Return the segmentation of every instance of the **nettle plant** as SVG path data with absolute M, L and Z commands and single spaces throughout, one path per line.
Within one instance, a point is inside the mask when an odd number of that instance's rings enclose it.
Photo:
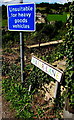
M 66 35 L 65 44 L 66 49 L 65 54 L 67 58 L 67 62 L 66 60 L 67 64 L 67 67 L 65 73 L 65 79 L 67 92 L 66 96 L 69 100 L 69 104 L 70 108 L 73 108 L 74 110 L 74 56 L 73 58 L 74 52 L 74 0 L 71 4 L 69 10 L 70 8 L 70 16 L 67 23 L 67 29 L 68 31 Z

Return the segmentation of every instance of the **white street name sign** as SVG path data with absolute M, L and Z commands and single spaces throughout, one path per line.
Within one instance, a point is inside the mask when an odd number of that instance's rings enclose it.
M 63 72 L 57 68 L 56 68 L 53 66 L 49 64 L 38 58 L 33 55 L 31 61 L 32 65 L 33 64 L 40 69 L 52 77 L 59 82 L 61 81 L 61 78 L 63 74 Z

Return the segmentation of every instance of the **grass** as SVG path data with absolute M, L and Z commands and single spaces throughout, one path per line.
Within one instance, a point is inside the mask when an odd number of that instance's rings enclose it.
M 47 8 L 45 7 L 37 7 L 37 9 L 41 10 L 45 10 Z
M 66 22 L 67 20 L 67 14 L 66 13 L 62 15 L 56 14 L 50 14 L 47 16 L 47 20 L 50 21 L 59 21 Z

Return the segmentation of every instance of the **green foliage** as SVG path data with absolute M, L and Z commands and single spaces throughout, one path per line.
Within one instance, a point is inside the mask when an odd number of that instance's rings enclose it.
M 64 28 L 65 25 L 66 24 L 61 21 L 57 21 L 53 24 L 43 24 L 45 23 L 37 24 L 36 27 L 36 31 L 37 29 L 36 34 L 34 37 L 34 40 L 37 44 L 38 42 L 39 41 L 41 42 L 39 43 L 45 42 L 49 42 L 49 41 L 62 39 L 66 32 L 66 28 Z M 32 40 L 33 42 L 33 39 Z
M 16 42 L 18 44 L 20 38 L 19 37 L 19 32 L 15 32 L 7 31 L 3 30 L 2 33 L 2 44 L 3 48 L 7 47 L 7 48 L 14 45 Z
M 56 21 L 55 24 L 56 29 L 61 29 L 63 25 L 64 25 L 62 21 Z
M 32 89 L 35 90 L 33 89 L 38 88 L 42 86 L 42 84 L 44 84 L 46 82 L 50 83 L 48 82 L 50 82 L 52 78 L 51 78 L 45 73 L 36 67 L 34 66 L 33 70 L 30 74 L 29 79 L 31 83 L 29 84 L 32 84 Z
M 74 88 L 74 56 L 73 58 L 74 54 L 74 49 L 73 51 L 74 47 L 74 37 L 73 39 L 74 33 L 74 28 L 73 30 L 74 26 L 74 23 L 73 25 L 74 21 L 73 17 L 74 15 L 74 4 L 73 6 L 74 2 L 72 2 L 72 3 L 69 9 L 70 9 L 70 18 L 68 20 L 67 27 L 67 31 L 68 31 L 66 35 L 65 45 L 66 49 L 65 54 L 67 58 L 67 62 L 66 60 L 67 64 L 67 68 L 65 72 L 65 78 L 66 84 L 67 94 L 67 98 L 68 98 L 70 103 L 69 103 L 72 108 L 74 108 L 74 94 L 73 96 Z
M 50 81 L 54 81 L 54 79 L 52 78 L 44 72 L 35 66 L 33 65 L 28 64 L 30 65 L 25 66 L 25 72 L 26 76 L 28 76 L 26 81 L 29 82 L 26 84 L 31 85 L 32 85 L 32 89 L 34 90 L 35 88 L 39 88 L 40 87 L 45 83 L 49 83 Z M 63 59 L 64 55 L 64 51 L 63 50 L 65 49 L 63 45 L 64 44 L 59 44 L 61 45 L 58 45 L 53 49 L 50 51 L 49 51 L 42 55 L 40 54 L 36 56 L 44 61 L 46 61 L 46 62 L 51 64 L 52 63 L 57 60 L 62 59 Z M 34 52 L 36 55 L 35 51 L 34 49 Z
M 70 16 L 68 20 L 67 21 L 67 25 L 66 23 L 67 27 L 67 33 L 66 33 L 64 42 L 61 47 L 61 50 L 60 47 L 56 54 L 58 59 L 63 58 L 63 56 L 66 56 L 67 60 L 66 61 L 66 70 L 64 72 L 64 85 L 66 89 L 67 90 L 63 93 L 62 97 L 61 95 L 59 100 L 59 98 L 55 100 L 57 101 L 55 102 L 58 102 L 60 106 L 57 106 L 56 110 L 58 114 L 58 109 L 59 109 L 64 106 L 63 101 L 65 101 L 65 99 L 68 99 L 69 101 L 69 105 L 67 104 L 68 107 L 70 105 L 71 108 L 74 109 L 74 94 L 73 96 L 74 90 L 74 56 L 73 58 L 74 54 L 74 50 L 73 52 L 74 46 L 74 37 L 73 39 L 74 33 L 74 21 L 73 17 L 74 13 L 74 4 L 73 6 L 74 2 L 72 2 L 70 8 L 69 7 L 70 11 Z M 69 111 L 70 109 L 68 108 L 67 110 Z M 71 110 L 70 112 L 72 112 Z
M 31 105 L 32 95 L 28 94 L 28 89 L 23 86 L 23 84 L 21 84 L 19 80 L 20 80 L 20 66 L 15 65 L 17 64 L 12 64 L 11 67 L 6 64 L 8 63 L 3 63 L 3 74 L 5 71 L 5 75 L 9 76 L 8 77 L 3 79 L 2 83 L 3 85 L 3 94 L 4 94 L 7 101 L 10 101 L 11 105 L 11 107 L 15 109 L 16 111 L 16 117 L 18 118 L 27 119 L 31 119 L 33 115 L 33 113 L 31 109 Z
M 45 25 L 42 31 L 42 33 L 44 33 L 49 36 L 51 37 L 53 32 L 55 31 L 53 31 L 54 27 L 53 25 Z
M 67 14 L 66 13 L 62 15 L 54 14 L 50 14 L 47 16 L 47 20 L 50 21 L 59 21 L 66 22 L 67 18 Z
M 2 27 L 8 26 L 7 25 L 7 19 L 3 19 L 2 22 Z
M 70 7 L 69 10 L 70 8 L 70 18 L 68 20 L 66 26 L 67 24 L 67 31 L 68 31 L 66 35 L 64 44 L 61 46 L 60 44 L 58 48 L 60 49 L 56 50 L 56 48 L 54 52 L 53 50 L 54 54 L 53 52 L 52 57 L 49 57 L 49 55 L 47 52 L 47 57 L 46 55 L 41 58 L 43 59 L 48 62 L 49 64 L 49 61 L 48 60 L 50 60 L 52 62 L 56 60 L 61 59 L 62 59 L 65 55 L 67 59 L 66 63 L 67 61 L 67 67 L 65 71 L 65 83 L 66 93 L 61 96 L 60 100 L 62 100 L 57 102 L 62 105 L 60 106 L 58 106 L 60 107 L 55 109 L 58 109 L 63 106 L 64 105 L 60 103 L 63 103 L 64 99 L 66 99 L 66 96 L 69 100 L 69 103 L 70 107 L 74 109 L 74 94 L 73 96 L 74 88 L 74 56 L 73 58 L 74 53 L 73 48 L 74 50 L 74 40 L 73 42 L 74 38 L 74 20 L 73 22 L 74 18 L 73 20 L 74 14 L 74 2 L 73 2 Z M 36 76 L 35 80 L 38 80 L 39 75 L 37 76 L 36 77 L 37 70 L 39 74 L 38 68 L 35 68 L 37 69 L 35 73 L 34 71 L 34 74 L 30 73 L 33 75 L 31 76 Z M 43 80 L 44 78 L 45 74 L 43 77 L 41 73 L 40 73 L 42 77 Z M 47 61 L 45 58 L 46 57 L 47 59 Z M 33 70 L 35 71 L 35 69 Z
M 51 14 L 55 13 L 53 12 L 56 11 L 60 13 L 63 13 L 63 11 L 68 12 L 69 12 L 69 7 L 71 3 L 72 2 L 70 2 L 63 4 L 56 3 L 52 4 L 47 3 L 43 2 L 42 3 L 35 5 L 37 6 L 37 10 L 38 8 L 42 14 L 42 12 L 49 14 L 50 13 Z M 47 9 L 44 9 L 45 8 Z

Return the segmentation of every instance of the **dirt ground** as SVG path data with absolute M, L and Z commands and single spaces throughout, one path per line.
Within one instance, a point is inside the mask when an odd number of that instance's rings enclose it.
M 15 110 L 11 110 L 10 107 L 10 103 L 5 100 L 3 96 L 2 101 L 2 117 L 3 119 L 7 119 L 11 118 L 11 119 L 15 118 Z

